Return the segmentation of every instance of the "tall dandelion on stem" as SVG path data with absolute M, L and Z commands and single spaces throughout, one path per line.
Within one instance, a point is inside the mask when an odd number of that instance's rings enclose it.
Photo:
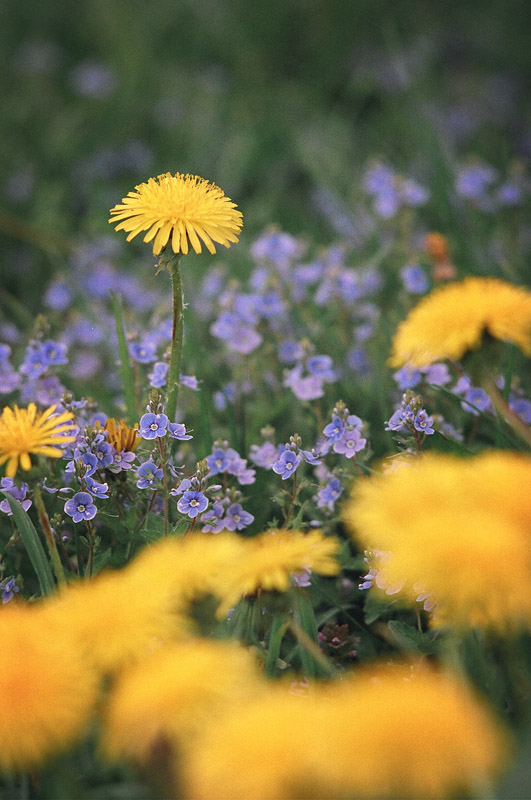
M 157 272 L 164 268 L 168 270 L 172 281 L 173 317 L 166 413 L 170 421 L 174 421 L 177 403 L 183 338 L 183 298 L 180 271 L 180 255 L 187 255 L 191 246 L 195 253 L 202 253 L 202 242 L 212 255 L 216 252 L 215 243 L 228 247 L 237 241 L 243 222 L 242 214 L 220 188 L 204 179 L 194 175 L 165 173 L 137 186 L 110 211 L 111 215 L 109 222 L 116 225 L 116 229 L 128 232 L 127 242 L 145 230 L 144 242 L 153 242 L 153 254 L 160 257 Z

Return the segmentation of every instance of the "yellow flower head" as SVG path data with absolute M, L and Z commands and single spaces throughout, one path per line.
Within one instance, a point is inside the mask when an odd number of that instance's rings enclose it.
M 136 429 L 128 426 L 125 420 L 119 420 L 112 418 L 108 418 L 103 426 L 103 430 L 107 432 L 107 437 L 108 441 L 116 450 L 119 453 L 123 451 L 133 452 L 142 440 Z M 102 428 L 98 421 L 96 423 L 96 428 Z
M 337 539 L 324 536 L 322 532 L 316 530 L 306 533 L 300 531 L 272 529 L 244 542 L 246 547 L 237 563 L 233 564 L 225 580 L 225 585 L 219 595 L 225 592 L 218 613 L 223 614 L 243 596 L 253 594 L 259 590 L 286 592 L 290 587 L 290 578 L 295 573 L 310 569 L 317 573 L 330 576 L 339 573 L 340 565 L 335 557 L 339 551 L 339 543 Z
M 38 766 L 51 755 L 68 747 L 81 735 L 89 722 L 97 690 L 96 675 L 89 669 L 75 638 L 66 631 L 59 632 L 44 619 L 39 608 L 23 606 L 3 610 L 0 614 L 0 696 L 0 771 L 26 770 Z
M 493 278 L 469 278 L 461 282 L 455 282 L 436 290 L 419 302 L 399 326 L 394 337 L 392 352 L 389 363 L 394 367 L 399 367 L 407 363 L 414 367 L 424 367 L 438 360 L 459 359 L 468 351 L 479 348 L 484 332 L 499 340 L 516 344 L 526 355 L 531 356 L 531 291 Z
M 208 800 L 220 797 L 289 800 L 300 798 L 441 798 L 488 792 L 490 784 L 503 765 L 508 751 L 506 734 L 479 700 L 460 681 L 424 666 L 397 665 L 368 668 L 345 680 L 326 686 L 313 686 L 305 696 L 291 694 L 275 686 L 257 696 L 235 714 L 228 713 L 214 724 L 207 725 L 186 760 L 183 774 L 187 796 Z
M 169 746 L 184 745 L 191 736 L 196 735 L 205 723 L 214 719 L 227 707 L 235 714 L 239 705 L 259 690 L 261 677 L 253 654 L 239 644 L 207 639 L 191 639 L 183 644 L 166 645 L 120 676 L 110 698 L 106 720 L 103 748 L 109 758 L 118 758 L 126 756 L 140 763 L 149 758 L 150 750 L 163 739 Z
M 243 224 L 243 215 L 219 187 L 198 176 L 166 173 L 139 185 L 111 210 L 110 224 L 118 223 L 115 229 L 128 231 L 128 242 L 143 231 L 147 231 L 143 241 L 153 243 L 153 253 L 158 256 L 171 239 L 172 252 L 188 254 L 190 244 L 196 253 L 202 253 L 201 239 L 210 253 L 215 253 L 215 243 L 228 247 L 237 240 Z
M 345 511 L 346 521 L 353 535 L 363 547 L 375 551 L 385 551 L 384 583 L 400 588 L 399 594 L 413 601 L 421 594 L 427 594 L 436 606 L 435 625 L 494 627 L 501 631 L 531 623 L 531 457 L 497 450 L 466 459 L 437 454 L 428 454 L 391 472 L 374 476 L 357 482 Z
M 55 415 L 56 405 L 52 405 L 43 412 L 38 413 L 35 403 L 30 403 L 27 408 L 12 407 L 5 407 L 0 417 L 0 466 L 8 461 L 5 474 L 9 477 L 14 477 L 19 465 L 25 470 L 31 469 L 31 463 L 30 454 L 41 455 L 57 458 L 63 454 L 62 448 L 69 443 L 75 441 L 73 433 L 73 415 L 69 410 Z

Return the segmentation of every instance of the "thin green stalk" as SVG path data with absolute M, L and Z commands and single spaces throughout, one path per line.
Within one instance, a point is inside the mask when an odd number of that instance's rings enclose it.
M 168 491 L 166 463 L 164 448 L 161 437 L 158 437 L 158 442 L 161 459 L 161 465 L 163 474 L 164 504 L 164 537 L 168 537 L 168 522 L 169 514 Z
M 166 407 L 166 414 L 171 422 L 175 422 L 175 417 L 178 397 L 183 344 L 183 296 L 179 260 L 178 256 L 172 256 L 163 262 L 169 271 L 172 283 L 172 302 L 173 306 L 172 333 L 169 367 L 167 382 L 168 388 Z
M 52 564 L 58 584 L 64 586 L 66 585 L 66 579 L 54 535 L 39 487 L 35 484 L 34 491 L 34 497 L 37 509 L 39 520 L 44 533 Z
M 311 655 L 313 659 L 325 672 L 329 676 L 335 673 L 334 667 L 318 646 L 292 617 L 287 620 L 287 627 L 292 633 L 300 645 Z
M 527 425 L 511 410 L 495 382 L 490 376 L 484 382 L 484 387 L 500 417 L 506 421 L 513 429 L 517 435 L 531 447 L 531 428 Z
M 134 425 L 137 420 L 137 409 L 134 376 L 129 356 L 123 320 L 123 313 L 121 301 L 115 293 L 111 291 L 110 295 L 115 321 L 116 330 L 118 342 L 120 363 L 120 372 L 125 399 L 126 411 L 126 419 L 129 425 Z

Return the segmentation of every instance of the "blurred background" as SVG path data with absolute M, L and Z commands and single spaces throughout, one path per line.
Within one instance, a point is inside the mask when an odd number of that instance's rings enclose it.
M 516 0 L 449 0 L 445 2 L 365 0 L 182 0 L 87 0 L 74 4 L 68 0 L 3 0 L 0 9 L 2 112 L 0 119 L 0 272 L 3 290 L 37 310 L 45 284 L 55 270 L 61 270 L 71 247 L 87 238 L 109 233 L 108 209 L 135 185 L 162 172 L 193 172 L 219 184 L 244 212 L 247 240 L 272 224 L 322 244 L 355 234 L 359 188 L 367 164 L 376 157 L 431 188 L 426 214 L 432 228 L 446 230 L 459 221 L 447 194 L 459 159 L 479 156 L 503 172 L 518 170 L 531 154 L 530 106 L 531 53 L 527 3 Z

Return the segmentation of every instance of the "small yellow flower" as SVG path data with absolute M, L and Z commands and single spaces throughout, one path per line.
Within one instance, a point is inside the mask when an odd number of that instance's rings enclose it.
M 531 624 L 531 457 L 510 452 L 495 451 L 464 459 L 433 453 L 427 454 L 386 474 L 377 474 L 356 482 L 352 496 L 345 509 L 345 520 L 352 534 L 363 547 L 373 551 L 385 551 L 383 577 L 386 584 L 399 587 L 399 594 L 414 602 L 418 595 L 427 595 L 437 608 L 432 624 L 462 627 L 491 627 L 503 632 Z
M 463 683 L 448 675 L 421 665 L 397 664 L 392 667 L 376 665 L 328 685 L 311 685 L 306 695 L 289 693 L 285 687 L 270 686 L 234 714 L 229 712 L 211 724 L 207 723 L 182 764 L 186 796 L 203 800 L 228 797 L 238 800 L 290 800 L 318 798 L 437 798 L 490 795 L 493 781 L 505 764 L 509 750 L 507 734 L 484 705 Z
M 143 241 L 153 243 L 153 253 L 158 256 L 170 241 L 174 253 L 188 254 L 190 244 L 196 253 L 202 253 L 201 239 L 210 253 L 215 253 L 215 243 L 228 247 L 237 240 L 243 224 L 243 215 L 219 187 L 198 176 L 166 173 L 139 185 L 111 210 L 110 224 L 117 224 L 116 229 L 128 231 L 128 242 L 143 231 L 147 231 Z
M 31 463 L 30 454 L 41 455 L 57 458 L 63 454 L 62 447 L 71 442 L 75 441 L 75 437 L 72 433 L 73 427 L 73 415 L 69 410 L 55 415 L 56 405 L 52 405 L 43 412 L 38 413 L 35 403 L 30 403 L 27 408 L 12 407 L 5 407 L 0 418 L 0 466 L 8 461 L 5 474 L 9 477 L 14 477 L 19 465 L 25 470 L 31 469 Z
M 125 420 L 119 420 L 112 418 L 108 418 L 102 428 L 108 435 L 108 441 L 116 450 L 119 453 L 123 451 L 133 452 L 142 440 L 136 429 L 128 426 Z M 101 429 L 102 426 L 97 422 L 96 427 Z
M 272 529 L 245 541 L 245 547 L 239 560 L 231 566 L 224 578 L 224 582 L 218 594 L 223 599 L 217 614 L 222 615 L 237 602 L 242 596 L 254 594 L 259 590 L 285 592 L 290 588 L 290 579 L 293 574 L 308 569 L 320 574 L 329 576 L 337 574 L 341 568 L 335 556 L 339 553 L 339 541 L 332 537 L 327 537 L 320 531 L 316 530 L 306 533 L 300 531 Z
M 0 723 L 0 772 L 26 770 L 40 765 L 49 757 L 73 744 L 89 725 L 97 691 L 97 676 L 89 667 L 75 636 L 63 628 L 59 630 L 43 617 L 41 608 L 21 605 L 0 612 Z
M 531 356 L 531 291 L 494 278 L 469 278 L 461 282 L 455 282 L 436 290 L 419 302 L 399 326 L 394 337 L 392 353 L 389 362 L 394 367 L 399 367 L 407 363 L 414 367 L 424 367 L 438 360 L 451 359 L 459 360 L 467 351 L 480 347 L 483 335 L 487 333 L 494 338 L 517 345 L 526 355 Z

